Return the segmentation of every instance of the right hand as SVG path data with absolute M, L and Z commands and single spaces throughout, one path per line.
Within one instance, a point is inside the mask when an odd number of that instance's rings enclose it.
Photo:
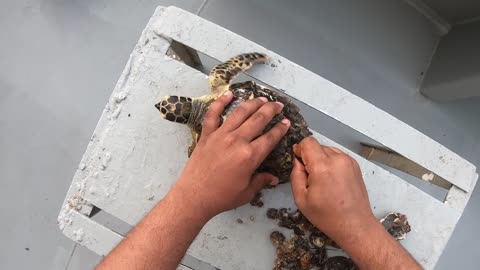
M 295 155 L 301 159 L 303 164 L 296 157 L 291 175 L 291 181 L 295 202 L 303 214 L 318 228 L 340 244 L 347 237 L 353 237 L 352 233 L 374 223 L 378 223 L 371 210 L 367 193 L 359 166 L 353 158 L 336 148 L 321 145 L 312 137 L 307 137 L 293 148 Z

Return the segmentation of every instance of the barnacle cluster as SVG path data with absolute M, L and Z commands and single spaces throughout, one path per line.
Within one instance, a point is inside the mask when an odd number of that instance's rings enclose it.
M 296 269 L 301 270 L 317 269 L 324 270 L 353 270 L 358 268 L 350 258 L 343 256 L 335 256 L 329 257 L 327 254 L 327 248 L 339 249 L 338 245 L 324 233 L 310 223 L 306 217 L 298 210 L 290 212 L 285 208 L 276 209 L 271 207 L 266 214 L 268 218 L 276 221 L 278 226 L 288 229 L 293 230 L 293 236 L 288 239 L 280 231 L 273 231 L 270 235 L 271 242 L 276 247 L 276 258 L 274 264 L 274 270 Z M 388 232 L 397 240 L 404 239 L 410 228 L 406 216 L 399 213 L 390 213 L 380 220 Z

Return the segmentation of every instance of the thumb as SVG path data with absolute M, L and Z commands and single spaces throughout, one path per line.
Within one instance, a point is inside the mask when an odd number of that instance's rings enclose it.
M 302 147 L 297 144 L 294 144 L 292 148 L 294 155 L 298 157 L 301 157 L 301 152 L 302 154 L 301 150 L 303 150 L 300 148 Z
M 308 181 L 307 183 L 307 178 L 308 176 L 304 166 L 295 156 L 294 159 L 293 168 L 290 176 L 293 195 L 298 207 L 299 202 L 303 202 L 305 196 L 307 191 Z
M 279 181 L 277 177 L 269 173 L 258 173 L 252 177 L 250 184 L 247 189 L 248 189 L 248 194 L 252 195 L 252 197 L 267 185 L 271 184 L 272 185 L 277 185 Z

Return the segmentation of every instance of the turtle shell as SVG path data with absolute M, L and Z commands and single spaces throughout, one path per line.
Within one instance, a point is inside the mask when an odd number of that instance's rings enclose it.
M 294 144 L 298 144 L 303 139 L 312 135 L 306 122 L 300 112 L 299 108 L 288 98 L 268 88 L 251 81 L 231 84 L 229 90 L 233 92 L 234 97 L 231 103 L 225 109 L 222 115 L 223 119 L 227 118 L 229 113 L 242 103 L 250 99 L 260 97 L 265 97 L 270 101 L 277 101 L 283 103 L 284 107 L 281 113 L 276 115 L 263 131 L 264 134 L 284 118 L 290 119 L 291 125 L 289 130 L 274 149 L 257 169 L 257 172 L 268 172 L 278 177 L 281 184 L 289 181 L 291 172 L 293 167 L 293 152 L 292 148 Z

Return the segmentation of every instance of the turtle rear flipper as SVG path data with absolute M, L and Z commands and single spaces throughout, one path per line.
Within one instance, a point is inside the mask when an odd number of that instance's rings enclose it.
M 239 73 L 247 70 L 251 68 L 254 64 L 261 63 L 265 63 L 269 60 L 265 54 L 257 53 L 246 53 L 234 57 L 223 63 L 218 65 L 213 68 L 209 75 L 209 80 L 210 86 L 212 93 L 216 94 L 220 94 L 227 90 L 230 83 Z

